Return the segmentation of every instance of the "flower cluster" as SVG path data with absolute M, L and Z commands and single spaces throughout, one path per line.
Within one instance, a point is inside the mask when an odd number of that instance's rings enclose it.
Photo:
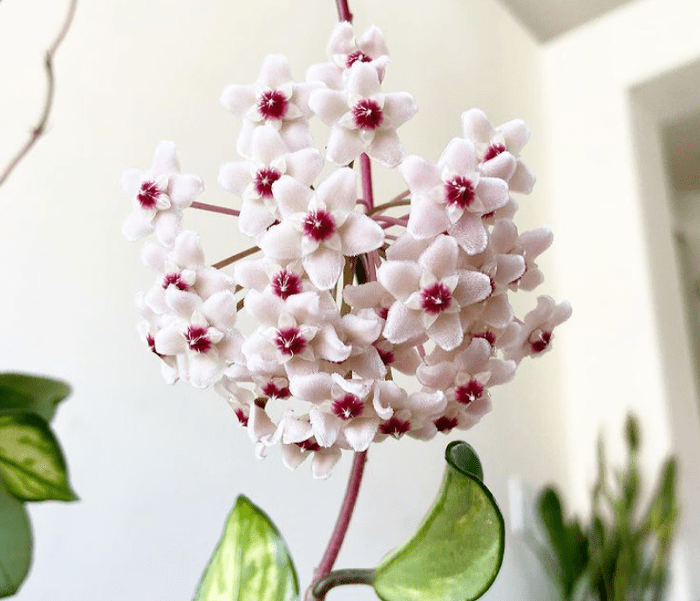
M 239 199 L 237 210 L 198 202 L 204 186 L 197 176 L 180 174 L 172 143 L 160 143 L 149 171 L 127 170 L 121 183 L 135 204 L 123 230 L 132 241 L 154 232 L 158 241 L 144 245 L 142 260 L 158 274 L 152 288 L 138 297 L 143 340 L 159 359 L 167 382 L 182 380 L 200 388 L 213 387 L 228 400 L 261 457 L 272 445 L 281 445 L 284 462 L 293 469 L 311 455 L 313 476 L 327 477 L 344 450 L 365 451 L 372 442 L 405 435 L 425 440 L 456 428 L 471 428 L 490 408 L 490 387 L 510 381 L 523 357 L 540 355 L 550 349 L 554 328 L 570 316 L 570 306 L 541 295 L 536 308 L 521 319 L 513 314 L 509 293 L 536 288 L 544 279 L 535 261 L 553 240 L 549 228 L 519 233 L 512 219 L 518 207 L 511 193 L 530 193 L 535 178 L 519 158 L 530 132 L 520 119 L 493 128 L 482 111 L 472 109 L 462 115 L 462 135 L 450 141 L 436 164 L 405 152 L 396 130 L 417 112 L 410 94 L 382 90 L 389 54 L 378 28 L 356 38 L 349 22 L 335 27 L 328 45 L 328 61 L 309 68 L 306 83 L 295 82 L 284 56 L 268 56 L 254 85 L 228 85 L 221 102 L 243 122 L 236 148 L 242 159 L 221 165 L 219 184 Z M 183 210 L 190 207 L 237 215 L 239 231 L 253 240 L 253 247 L 213 266 L 207 265 L 198 235 L 182 228 Z M 409 189 L 384 204 L 374 204 L 370 169 L 372 161 L 388 168 L 398 168 Z M 309 120 L 315 116 L 330 127 L 324 155 L 312 145 Z M 421 390 L 408 393 L 392 380 L 394 370 L 417 377 Z M 257 327 L 245 334 L 236 327 L 239 311 L 252 317 Z M 336 167 L 320 180 L 327 161 Z M 231 274 L 217 269 L 236 262 Z

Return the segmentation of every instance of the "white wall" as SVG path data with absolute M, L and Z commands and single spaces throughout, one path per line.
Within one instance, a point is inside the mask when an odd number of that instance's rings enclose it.
M 350 463 L 347 457 L 329 481 L 313 482 L 307 467 L 290 474 L 275 454 L 264 463 L 256 462 L 246 436 L 221 398 L 183 386 L 167 387 L 135 333 L 134 293 L 150 284 L 151 275 L 138 261 L 138 247 L 123 240 L 119 228 L 130 207 L 116 183 L 124 166 L 147 166 L 157 141 L 175 139 L 184 169 L 202 175 L 209 188 L 204 201 L 226 204 L 232 199 L 216 188 L 219 163 L 234 159 L 236 120 L 219 105 L 219 94 L 226 83 L 253 81 L 266 52 L 286 52 L 298 78 L 307 64 L 323 59 L 326 39 L 336 18 L 332 0 L 267 0 L 263 2 L 96 0 L 81 2 L 75 24 L 57 58 L 57 95 L 49 133 L 0 191 L 0 260 L 6 292 L 0 301 L 1 368 L 45 373 L 66 378 L 76 389 L 55 420 L 81 502 L 69 506 L 51 503 L 31 507 L 36 541 L 34 568 L 18 600 L 86 601 L 90 600 L 187 601 L 190 597 L 236 494 L 246 493 L 277 521 L 294 554 L 302 581 L 307 583 L 332 527 Z M 544 156 L 538 47 L 494 0 L 435 0 L 414 3 L 363 0 L 351 2 L 360 30 L 374 21 L 384 28 L 393 57 L 386 88 L 414 92 L 422 111 L 403 131 L 406 146 L 434 160 L 450 138 L 459 133 L 459 116 L 466 107 L 482 106 L 496 123 L 519 116 L 529 121 L 535 135 L 525 158 L 536 171 L 542 169 Z M 488 481 L 505 509 L 507 476 L 521 474 L 533 488 L 566 478 L 559 364 L 570 327 L 558 337 L 558 350 L 522 368 L 516 382 L 495 393 L 493 413 L 466 436 L 482 454 Z M 365 484 L 339 567 L 372 565 L 416 526 L 439 486 L 445 439 L 426 444 L 404 441 L 372 449 Z M 61 20 L 66 1 L 4 0 L 0 4 L 0 165 L 22 141 L 40 109 L 44 82 L 40 56 Z M 488 599 L 541 599 L 546 586 L 534 560 L 512 536 L 504 569 Z M 231 220 L 220 216 L 194 215 L 189 224 L 201 232 L 212 262 L 244 246 Z M 523 229 L 549 221 L 543 192 L 523 201 Z M 398 190 L 397 180 L 378 185 L 381 194 Z M 564 232 L 557 232 L 556 248 L 561 248 Z M 335 598 L 358 598 L 352 590 Z M 551 257 L 542 264 L 551 273 Z
M 553 208 L 555 230 L 559 235 L 557 259 L 560 285 L 576 309 L 563 345 L 568 455 L 571 462 L 571 489 L 579 509 L 585 508 L 594 472 L 593 444 L 603 423 L 613 456 L 620 457 L 622 421 L 628 408 L 634 409 L 642 420 L 647 484 L 665 455 L 675 451 L 681 459 L 681 559 L 676 563 L 674 599 L 696 598 L 700 592 L 700 525 L 698 516 L 700 432 L 677 271 L 673 254 L 659 132 L 663 104 L 651 102 L 662 96 L 667 104 L 689 102 L 698 81 L 681 78 L 675 89 L 666 88 L 653 94 L 656 79 L 700 59 L 700 39 L 697 35 L 700 6 L 695 0 L 640 0 L 547 45 L 543 51 L 543 78 L 548 150 L 546 178 Z M 691 579 L 685 583 L 684 565 Z M 694 93 L 695 109 L 700 98 Z

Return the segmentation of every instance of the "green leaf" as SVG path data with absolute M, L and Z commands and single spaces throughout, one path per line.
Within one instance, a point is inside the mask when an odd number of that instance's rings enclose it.
M 641 442 L 640 441 L 641 438 L 640 429 L 637 418 L 631 413 L 629 413 L 626 418 L 625 427 L 625 437 L 628 448 L 631 454 L 636 454 L 640 447 Z
M 283 539 L 268 517 L 246 497 L 239 496 L 233 509 L 228 518 L 223 534 L 198 587 L 194 601 L 294 601 L 298 599 L 299 591 L 297 576 L 293 563 Z
M 7 597 L 15 594 L 26 577 L 30 567 L 32 552 L 32 536 L 29 518 L 23 503 L 10 494 L 0 480 L 0 597 Z
M 41 416 L 48 422 L 53 418 L 57 405 L 70 394 L 71 388 L 64 382 L 40 376 L 12 373 L 1 373 L 0 378 L 0 410 L 9 409 L 23 409 L 33 411 Z
M 59 444 L 44 419 L 35 413 L 16 409 L 0 411 L 0 474 L 9 491 L 20 500 L 29 501 L 38 501 L 51 500 L 70 501 L 78 499 L 67 482 L 67 469 Z
M 479 598 L 491 586 L 502 564 L 505 538 L 505 528 L 503 518 L 492 494 L 483 483 L 480 461 L 471 446 L 464 442 L 456 441 L 448 445 L 445 455 L 448 464 L 442 486 L 434 505 L 415 534 L 407 543 L 384 560 L 376 570 L 374 588 L 379 597 L 385 601 L 469 601 Z

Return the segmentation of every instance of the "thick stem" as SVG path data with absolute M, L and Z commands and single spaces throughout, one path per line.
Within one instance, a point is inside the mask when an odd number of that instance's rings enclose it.
M 347 0 L 336 0 L 336 4 L 338 15 L 339 22 L 346 21 L 352 23 L 353 17 L 352 13 L 350 12 Z
M 356 503 L 367 457 L 367 451 L 354 453 L 355 454 L 343 503 L 334 528 L 332 535 L 325 552 L 314 574 L 314 582 L 307 592 L 306 599 L 310 601 L 314 599 L 313 590 L 317 583 L 330 572 L 336 560 L 345 537 Z
M 202 210 L 212 212 L 236 216 L 240 216 L 240 211 L 233 209 L 218 206 L 199 202 L 194 202 L 190 205 L 192 209 L 193 208 Z
M 33 129 L 28 139 L 11 160 L 5 169 L 0 175 L 0 185 L 1 187 L 13 171 L 45 132 L 53 102 L 55 86 L 55 80 L 53 70 L 53 60 L 56 52 L 66 36 L 71 25 L 76 11 L 77 4 L 77 0 L 71 0 L 67 13 L 62 26 L 56 38 L 47 51 L 45 57 L 45 66 L 47 81 L 47 90 L 42 113 L 38 123 Z
M 371 169 L 371 162 L 369 156 L 365 153 L 360 154 L 360 163 L 361 177 L 363 193 L 363 197 L 368 208 L 368 215 L 372 214 L 374 207 L 374 200 Z M 376 250 L 371 253 L 367 254 L 366 271 L 367 281 L 376 281 L 376 269 L 374 259 L 374 255 L 376 255 Z
M 374 206 L 374 201 L 372 183 L 371 166 L 370 157 L 365 153 L 360 154 L 360 163 L 362 184 L 363 194 L 363 198 L 368 207 L 370 214 Z
M 316 601 L 323 601 L 327 593 L 333 588 L 337 586 L 359 584 L 372 585 L 376 571 L 372 569 L 343 569 L 331 572 L 319 581 L 313 589 L 313 599 Z

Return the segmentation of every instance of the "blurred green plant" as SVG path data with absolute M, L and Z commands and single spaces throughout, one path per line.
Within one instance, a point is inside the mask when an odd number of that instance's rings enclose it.
M 27 576 L 31 563 L 33 542 L 30 522 L 24 503 L 52 500 L 72 501 L 77 499 L 68 482 L 67 469 L 61 448 L 49 425 L 58 404 L 70 394 L 70 387 L 63 382 L 43 377 L 3 372 L 0 376 L 0 599 L 16 593 Z
M 602 437 L 598 442 L 598 475 L 591 494 L 591 521 L 586 524 L 576 517 L 566 519 L 561 495 L 552 487 L 545 488 L 539 495 L 536 509 L 545 534 L 545 543 L 537 546 L 538 555 L 558 588 L 561 599 L 565 601 L 661 601 L 668 581 L 670 553 L 678 514 L 675 496 L 676 460 L 672 457 L 664 463 L 655 492 L 642 511 L 640 493 L 639 451 L 641 438 L 638 420 L 629 413 L 625 426 L 627 464 L 624 469 L 615 469 L 609 474 Z

